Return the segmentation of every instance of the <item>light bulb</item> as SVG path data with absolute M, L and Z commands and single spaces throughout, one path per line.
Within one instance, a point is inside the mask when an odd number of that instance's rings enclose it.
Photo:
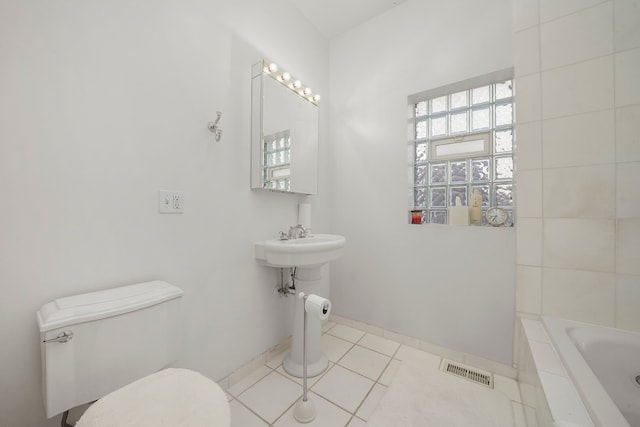
M 308 96 L 312 94 L 312 89 L 307 87 L 303 90 L 303 94 L 306 96 Z
M 267 68 L 268 72 L 273 73 L 275 73 L 278 69 L 278 68 L 277 64 L 274 63 L 270 63 Z
M 299 80 L 295 80 L 293 83 L 293 88 L 298 89 L 302 86 L 302 82 Z
M 281 76 L 281 80 L 286 82 L 290 80 L 291 78 L 291 77 L 290 73 L 286 72 L 284 72 Z
M 318 94 L 315 94 L 312 99 L 315 102 L 319 102 L 321 98 L 322 97 Z

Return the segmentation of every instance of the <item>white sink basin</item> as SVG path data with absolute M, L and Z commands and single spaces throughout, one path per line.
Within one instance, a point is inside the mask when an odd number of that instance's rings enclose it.
M 272 239 L 255 243 L 255 255 L 257 259 L 263 261 L 266 265 L 274 267 L 318 267 L 326 263 L 339 258 L 342 254 L 346 241 L 345 236 L 329 234 L 316 234 L 309 237 L 286 240 Z

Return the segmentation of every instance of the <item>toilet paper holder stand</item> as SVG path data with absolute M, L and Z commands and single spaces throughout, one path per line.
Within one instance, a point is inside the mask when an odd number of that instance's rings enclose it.
M 311 422 L 316 417 L 316 411 L 314 402 L 308 399 L 307 393 L 308 389 L 307 384 L 307 378 L 308 374 L 307 369 L 307 353 L 308 349 L 307 336 L 307 322 L 308 315 L 306 305 L 307 300 L 309 296 L 304 294 L 303 292 L 300 292 L 297 297 L 303 300 L 304 314 L 303 319 L 303 394 L 301 399 L 295 404 L 293 415 L 298 422 L 305 423 Z M 322 306 L 322 315 L 326 316 L 330 309 L 330 305 L 328 301 L 325 301 Z

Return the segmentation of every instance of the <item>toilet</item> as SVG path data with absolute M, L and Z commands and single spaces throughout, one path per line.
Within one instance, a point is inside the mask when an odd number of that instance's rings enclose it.
M 194 371 L 167 367 L 177 360 L 184 330 L 179 325 L 179 309 L 183 290 L 163 281 L 152 281 L 57 299 L 44 305 L 36 314 L 40 330 L 44 401 L 47 419 L 63 413 L 62 426 L 66 425 L 68 410 L 77 406 L 95 401 L 83 414 L 75 427 L 129 427 L 197 426 L 230 427 L 230 412 L 226 395 L 216 383 Z

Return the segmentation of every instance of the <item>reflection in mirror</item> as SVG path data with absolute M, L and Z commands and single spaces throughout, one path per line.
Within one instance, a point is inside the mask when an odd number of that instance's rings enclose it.
M 263 149 L 262 170 L 263 188 L 285 191 L 290 191 L 290 177 L 291 173 L 290 160 L 290 130 L 287 129 L 272 135 L 265 135 L 263 138 Z
M 317 194 L 318 148 L 318 102 L 320 97 L 308 88 L 303 88 L 299 80 L 294 80 L 289 73 L 278 71 L 278 67 L 266 61 L 262 61 L 253 66 L 252 83 L 252 152 L 251 187 L 257 189 L 306 194 Z

